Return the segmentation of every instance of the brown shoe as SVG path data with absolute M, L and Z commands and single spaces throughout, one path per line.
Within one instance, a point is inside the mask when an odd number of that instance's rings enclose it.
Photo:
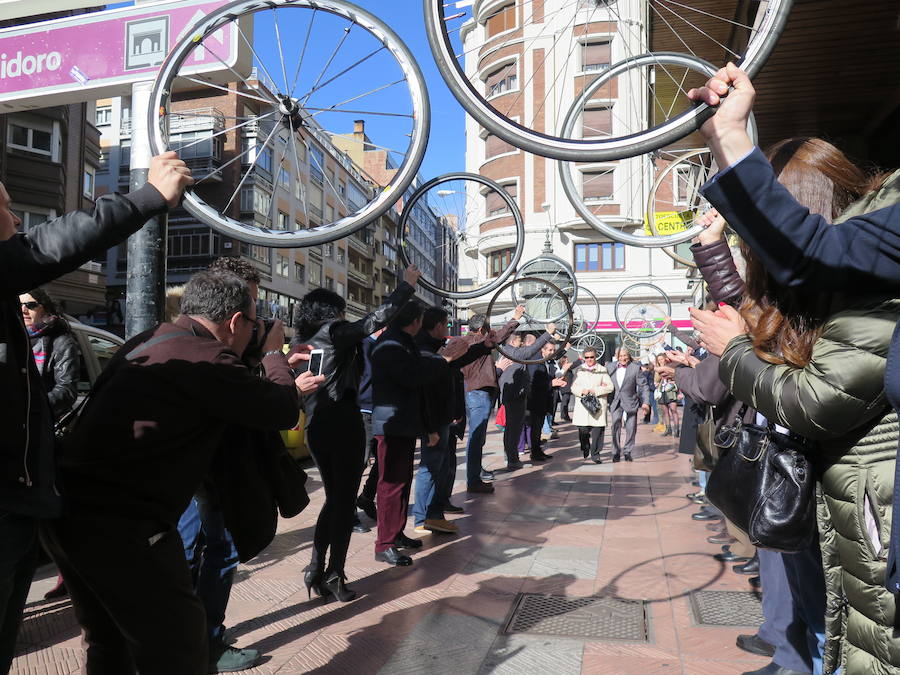
M 467 486 L 467 493 L 471 494 L 473 493 L 490 494 L 494 492 L 494 487 L 490 484 L 482 481 L 472 485 Z

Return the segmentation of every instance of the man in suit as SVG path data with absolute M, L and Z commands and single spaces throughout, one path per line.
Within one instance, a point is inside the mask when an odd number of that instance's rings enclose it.
M 613 421 L 612 428 L 614 453 L 612 462 L 619 462 L 623 453 L 625 461 L 631 461 L 637 425 L 637 415 L 639 407 L 645 416 L 649 411 L 650 395 L 646 380 L 641 373 L 640 365 L 633 361 L 627 348 L 621 346 L 616 353 L 616 360 L 607 364 L 607 369 L 612 380 L 614 388 L 609 406 L 609 410 Z M 624 423 L 626 438 L 622 446 L 620 435 Z
M 527 403 L 531 423 L 530 430 L 531 461 L 542 461 L 550 458 L 541 448 L 544 421 L 547 415 L 554 407 L 554 387 L 561 386 L 564 382 L 555 378 L 557 368 L 555 362 L 550 358 L 557 351 L 557 344 L 552 341 L 545 343 L 541 350 L 541 357 L 549 359 L 543 363 L 529 365 L 528 370 L 531 377 L 531 387 Z

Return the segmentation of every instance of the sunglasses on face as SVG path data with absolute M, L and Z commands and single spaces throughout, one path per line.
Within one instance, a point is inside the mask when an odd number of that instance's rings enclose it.
M 33 310 L 39 307 L 41 303 L 34 301 L 30 301 L 28 302 L 22 302 L 20 306 L 24 307 L 29 310 Z

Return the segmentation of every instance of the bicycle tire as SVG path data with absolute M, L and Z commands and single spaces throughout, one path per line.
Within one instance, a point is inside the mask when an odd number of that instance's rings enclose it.
M 148 121 L 150 143 L 153 154 L 159 154 L 168 148 L 164 133 L 171 83 L 178 75 L 178 69 L 191 53 L 193 48 L 208 36 L 238 18 L 261 11 L 289 7 L 321 11 L 344 18 L 368 32 L 387 49 L 397 62 L 408 84 L 412 108 L 412 130 L 407 154 L 390 181 L 373 200 L 356 213 L 327 224 L 305 230 L 282 230 L 260 227 L 237 220 L 219 212 L 189 188 L 185 192 L 182 206 L 191 214 L 220 233 L 247 243 L 277 248 L 316 246 L 346 237 L 378 219 L 395 204 L 415 178 L 425 152 L 430 125 L 430 105 L 423 75 L 410 50 L 390 27 L 369 12 L 344 0 L 236 0 L 206 15 L 190 28 L 168 54 L 159 69 L 152 92 Z
M 665 329 L 665 325 L 660 329 L 650 334 L 633 332 L 629 330 L 621 315 L 620 309 L 624 297 L 630 291 L 637 288 L 648 288 L 654 290 L 658 295 L 662 297 L 666 305 L 666 309 L 665 316 L 670 317 L 672 312 L 670 300 L 664 291 L 657 286 L 647 282 L 640 282 L 631 285 L 624 289 L 617 297 L 614 306 L 614 317 L 621 331 L 637 339 L 647 338 L 662 334 Z
M 524 223 L 519 209 L 515 201 L 500 184 L 479 174 L 464 172 L 452 172 L 433 178 L 421 185 L 404 205 L 399 221 L 400 243 L 400 257 L 405 266 L 411 262 L 406 252 L 406 225 L 415 204 L 434 187 L 444 182 L 455 180 L 470 180 L 497 192 L 509 208 L 514 221 L 515 235 L 515 245 L 509 266 L 497 278 L 485 285 L 471 291 L 454 291 L 442 288 L 424 277 L 420 277 L 419 284 L 437 294 L 450 299 L 470 299 L 486 295 L 503 284 L 516 270 L 524 250 Z
M 571 340 L 571 333 L 573 326 L 571 305 L 567 296 L 561 289 L 552 283 L 542 279 L 536 278 L 516 278 L 508 281 L 498 289 L 490 301 L 485 312 L 487 317 L 491 317 L 493 308 L 496 302 L 504 292 L 515 284 L 524 281 L 538 281 L 551 287 L 552 290 L 562 298 L 567 307 L 569 319 L 567 332 L 561 342 L 563 345 Z M 497 346 L 498 352 L 502 355 L 517 363 L 528 365 L 532 365 L 544 363 L 551 359 L 555 353 L 543 359 L 517 359 L 512 357 L 504 350 L 504 346 L 501 344 Z
M 455 56 L 446 26 L 445 9 L 447 5 L 443 0 L 423 0 L 427 38 L 438 69 L 451 92 L 473 119 L 492 134 L 523 150 L 552 159 L 571 161 L 607 161 L 645 154 L 675 142 L 695 131 L 714 113 L 715 109 L 705 104 L 692 107 L 663 124 L 648 130 L 606 140 L 578 140 L 536 131 L 499 113 L 475 88 L 467 78 Z M 787 22 L 793 0 L 771 0 L 760 23 L 760 33 L 751 41 L 741 59 L 735 59 L 752 79 L 760 70 L 771 53 Z

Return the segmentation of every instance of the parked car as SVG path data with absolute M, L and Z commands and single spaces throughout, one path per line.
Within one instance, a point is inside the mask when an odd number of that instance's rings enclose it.
M 91 389 L 106 364 L 124 343 L 122 338 L 110 332 L 78 322 L 70 317 L 68 318 L 81 355 L 78 388 L 79 398 L 85 396 Z

